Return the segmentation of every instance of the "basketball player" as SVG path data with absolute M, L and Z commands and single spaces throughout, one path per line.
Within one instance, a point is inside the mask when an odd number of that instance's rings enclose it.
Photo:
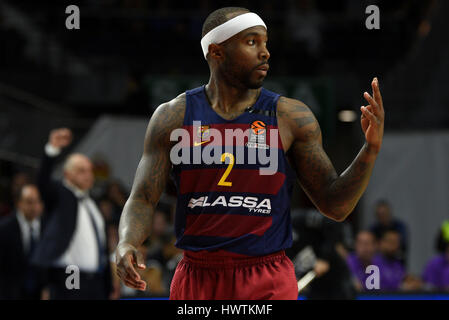
M 363 93 L 369 105 L 362 107 L 361 125 L 366 141 L 353 163 L 339 176 L 323 149 L 320 126 L 310 110 L 303 102 L 281 96 L 261 87 L 267 73 L 270 54 L 267 48 L 267 28 L 259 16 L 243 8 L 221 8 L 210 14 L 204 23 L 201 42 L 204 55 L 210 68 L 210 79 L 206 85 L 190 90 L 159 106 L 150 120 L 145 138 L 143 155 L 139 164 L 131 194 L 125 206 L 119 227 L 120 241 L 116 251 L 117 274 L 127 286 L 142 290 L 147 288 L 137 271 L 146 267 L 136 248 L 148 237 L 153 212 L 171 171 L 174 175 L 178 193 L 175 222 L 176 246 L 184 250 L 184 257 L 178 265 L 171 285 L 170 299 L 296 299 L 298 293 L 293 264 L 285 255 L 284 250 L 292 244 L 290 217 L 290 200 L 295 171 L 299 183 L 322 214 L 337 221 L 342 221 L 351 213 L 367 186 L 383 137 L 384 109 L 377 79 L 372 82 L 373 94 Z M 177 141 L 171 141 L 170 136 L 173 130 L 181 128 L 188 130 L 193 136 L 186 148 L 192 151 L 214 145 L 224 146 L 224 142 L 210 139 L 210 131 L 214 128 L 222 132 L 226 129 L 249 129 L 244 143 L 238 142 L 231 146 L 232 151 L 269 148 L 278 157 L 276 173 L 268 175 L 261 174 L 262 163 L 236 163 L 232 153 L 222 153 L 220 164 L 192 163 L 172 163 L 170 151 Z M 268 130 L 279 130 L 278 140 L 268 136 Z M 193 121 L 201 121 L 201 126 L 193 130 Z

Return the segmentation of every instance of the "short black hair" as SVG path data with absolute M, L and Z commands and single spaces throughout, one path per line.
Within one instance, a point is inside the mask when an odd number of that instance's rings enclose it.
M 227 16 L 232 13 L 236 13 L 243 12 L 241 13 L 251 12 L 248 9 L 240 7 L 223 7 L 225 8 L 221 8 L 214 11 L 208 16 L 203 24 L 202 31 L 202 37 L 203 37 L 210 31 L 216 27 L 224 23 L 229 20 L 230 20 Z

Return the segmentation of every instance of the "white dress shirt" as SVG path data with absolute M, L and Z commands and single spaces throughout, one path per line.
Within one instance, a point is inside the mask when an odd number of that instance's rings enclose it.
M 96 272 L 99 266 L 99 252 L 97 240 L 94 227 L 89 213 L 86 208 L 91 212 L 99 234 L 100 241 L 104 247 L 106 242 L 105 223 L 102 215 L 95 203 L 89 196 L 88 192 L 84 192 L 72 184 L 64 178 L 63 182 L 64 186 L 71 190 L 77 198 L 85 198 L 82 200 L 78 200 L 78 206 L 76 224 L 72 238 L 67 249 L 56 262 L 56 266 L 65 268 L 69 265 L 76 265 L 82 272 Z M 56 156 L 60 153 L 59 149 L 55 148 L 48 144 L 45 148 L 47 155 L 52 157 Z
M 75 193 L 76 197 L 81 197 L 85 196 L 85 200 L 78 200 L 78 209 L 75 230 L 71 241 L 67 249 L 58 261 L 57 265 L 65 268 L 67 265 L 77 265 L 80 271 L 89 272 L 95 272 L 99 266 L 99 252 L 97 240 L 92 222 L 92 221 L 86 208 L 89 208 L 92 214 L 98 230 L 101 243 L 104 247 L 106 240 L 104 229 L 105 224 L 101 213 L 92 199 L 86 194 L 64 180 L 64 185 Z
M 28 253 L 29 249 L 30 241 L 30 224 L 32 229 L 32 230 L 34 238 L 37 242 L 40 236 L 40 218 L 36 218 L 31 221 L 31 222 L 26 219 L 24 215 L 21 211 L 17 211 L 17 218 L 21 232 L 21 235 L 23 246 L 25 253 Z

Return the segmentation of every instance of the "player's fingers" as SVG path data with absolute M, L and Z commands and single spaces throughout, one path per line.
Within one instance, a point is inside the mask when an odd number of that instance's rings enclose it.
M 134 278 L 134 276 L 129 273 L 125 268 L 125 271 L 120 270 L 118 267 L 116 272 L 120 279 L 129 287 L 139 290 L 144 291 L 146 288 L 146 282 L 140 279 L 140 275 L 138 279 Z M 124 269 L 123 266 L 122 269 Z
M 124 279 L 122 279 L 124 284 L 129 287 L 135 289 L 136 289 L 135 286 L 135 285 L 128 281 Z
M 364 97 L 373 109 L 372 112 L 374 114 L 376 114 L 381 111 L 380 110 L 378 105 L 376 101 L 373 98 L 368 92 L 365 92 L 364 95 Z
M 127 273 L 126 272 L 124 264 L 124 259 L 120 259 L 119 257 L 116 257 L 117 272 L 118 272 L 123 275 Z
M 135 286 L 141 286 L 144 282 L 145 281 L 138 279 L 140 280 L 135 279 L 130 275 L 129 274 L 120 272 L 119 275 L 121 280 L 126 281 L 134 285 Z
M 145 283 L 144 281 L 140 279 L 138 280 L 134 279 L 128 274 L 127 274 L 124 279 L 132 283 L 136 286 L 141 286 Z
M 124 264 L 125 270 L 127 274 L 128 275 L 137 280 L 140 280 L 140 276 L 135 269 L 133 265 L 132 257 L 131 255 L 127 255 L 124 260 Z
M 144 260 L 142 254 L 139 252 L 135 252 L 134 255 L 134 261 L 137 266 L 137 268 L 141 269 L 145 269 L 146 267 L 144 263 Z
M 140 280 L 141 281 L 136 281 L 132 279 L 128 276 L 123 277 L 119 276 L 119 277 L 123 282 L 125 285 L 134 289 L 142 290 L 142 291 L 146 289 L 146 284 L 144 281 Z
M 132 285 L 135 289 L 144 290 L 145 290 L 146 286 L 146 282 L 142 280 L 136 281 L 132 279 L 128 276 L 126 278 L 125 276 L 124 283 L 125 281 L 130 285 Z
M 117 269 L 116 274 L 118 276 L 121 281 L 126 282 L 130 282 L 128 283 L 134 282 L 136 281 L 132 281 L 126 277 L 126 273 L 124 273 L 120 271 L 118 270 L 120 269 Z
M 126 273 L 121 270 L 119 270 L 121 269 L 117 267 L 116 269 L 116 273 L 117 275 L 120 279 L 124 279 L 126 275 Z
M 369 112 L 374 113 L 373 111 L 373 107 L 369 104 L 370 105 L 365 106 L 368 110 Z
M 367 108 L 372 114 L 372 108 L 369 104 L 368 106 L 361 106 L 361 108 Z M 361 114 L 361 118 L 363 119 L 367 119 L 368 118 L 364 115 L 363 111 Z
M 383 110 L 383 103 L 382 96 L 380 90 L 378 78 L 376 76 L 372 82 L 373 96 L 376 101 L 378 104 L 380 109 Z
M 371 124 L 377 124 L 377 119 L 374 114 L 370 112 L 367 108 L 362 106 L 361 109 L 362 112 L 365 117 L 369 119 Z
M 134 288 L 132 289 L 137 289 L 142 290 L 145 286 L 134 281 L 128 277 L 127 277 L 123 279 L 123 282 L 129 287 Z

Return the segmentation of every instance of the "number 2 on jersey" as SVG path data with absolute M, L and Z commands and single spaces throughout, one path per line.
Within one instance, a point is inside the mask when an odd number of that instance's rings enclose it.
M 230 187 L 232 186 L 232 182 L 225 181 L 231 171 L 235 161 L 234 156 L 233 154 L 229 153 L 223 153 L 221 156 L 221 161 L 224 162 L 226 158 L 229 158 L 229 163 L 227 168 L 218 183 L 219 186 L 226 186 Z

